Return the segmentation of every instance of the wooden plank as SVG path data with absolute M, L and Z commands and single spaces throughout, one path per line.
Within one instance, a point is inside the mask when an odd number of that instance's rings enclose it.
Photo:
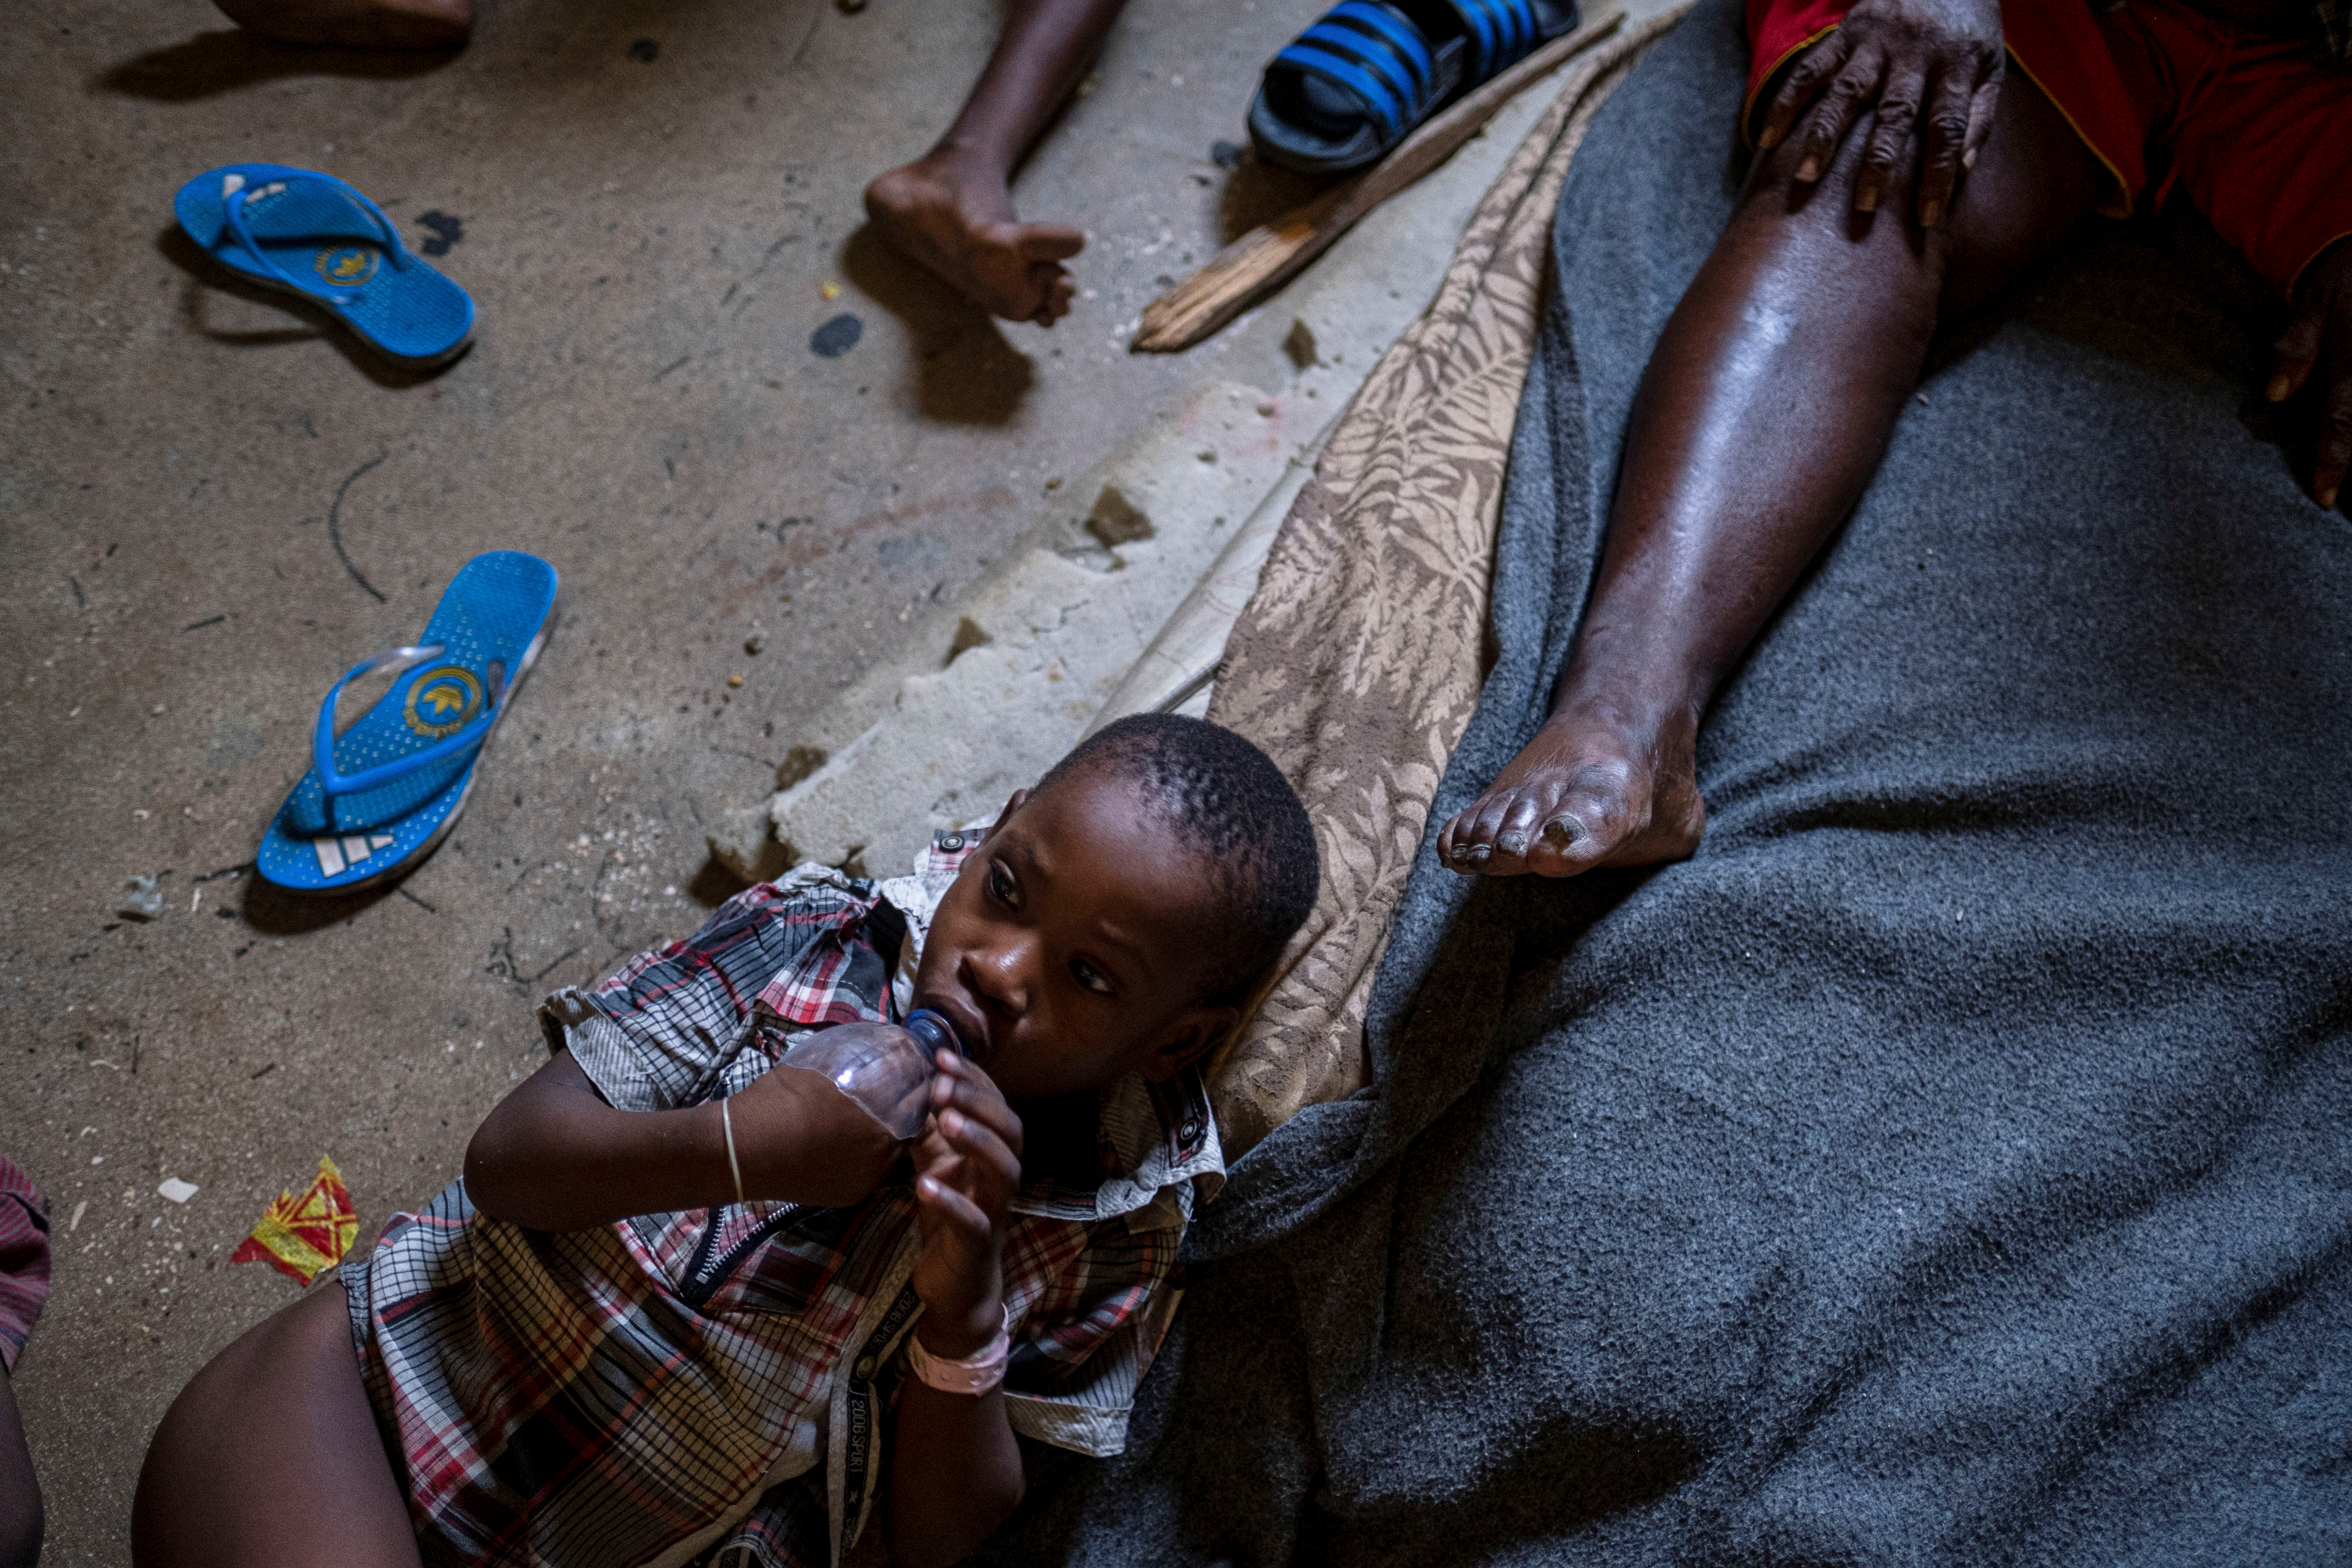
M 1613 12 L 1563 35 L 1470 93 L 1420 127 L 1379 163 L 1285 215 L 1240 237 L 1144 310 L 1130 352 L 1176 353 L 1201 342 L 1302 269 L 1370 212 L 1434 169 L 1513 98 L 1577 54 L 1618 30 L 1624 14 Z

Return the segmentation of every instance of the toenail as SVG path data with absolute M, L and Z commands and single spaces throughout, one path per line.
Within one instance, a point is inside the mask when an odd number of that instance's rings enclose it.
M 1544 825 L 1541 836 L 1548 841 L 1563 846 L 1571 846 L 1584 836 L 1580 825 L 1570 819 L 1555 819 Z
M 1523 854 L 1528 847 L 1529 841 L 1528 834 L 1512 829 L 1498 836 L 1496 846 L 1501 852 L 1512 855 Z
M 1457 858 L 1475 865 L 1486 862 L 1491 857 L 1492 851 L 1487 846 L 1478 845 L 1458 853 Z

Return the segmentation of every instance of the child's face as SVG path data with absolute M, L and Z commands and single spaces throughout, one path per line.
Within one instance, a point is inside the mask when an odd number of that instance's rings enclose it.
M 951 886 L 934 916 L 916 979 L 916 1002 L 950 1018 L 973 1057 L 1009 1099 L 1024 1100 L 1103 1087 L 1132 1069 L 1163 1079 L 1207 1050 L 1237 1020 L 1237 1009 L 1202 1002 L 1207 974 L 1202 933 L 1213 927 L 1216 896 L 1205 870 L 1123 776 L 1083 765 L 1040 795 L 1017 794 Z

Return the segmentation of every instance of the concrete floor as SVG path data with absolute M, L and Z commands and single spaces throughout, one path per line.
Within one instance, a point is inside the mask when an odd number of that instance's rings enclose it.
M 1092 79 L 1023 175 L 1022 207 L 1089 228 L 1076 312 L 1053 332 L 984 319 L 860 234 L 862 183 L 928 144 L 981 64 L 997 23 L 989 0 L 876 0 L 854 16 L 827 0 L 487 0 L 477 42 L 452 59 L 281 49 L 232 31 L 204 0 L 67 0 L 23 21 L 0 72 L 8 160 L 0 180 L 0 522 L 8 615 L 0 628 L 8 894 L 0 907 L 0 980 L 18 1067 L 0 1079 L 0 1142 L 48 1194 L 58 1249 L 55 1291 L 15 1379 L 48 1504 L 48 1563 L 127 1563 L 127 1507 L 146 1438 L 173 1394 L 215 1350 L 299 1292 L 273 1270 L 225 1261 L 269 1199 L 333 1155 L 360 1206 L 363 1237 L 447 1181 L 480 1114 L 544 1057 L 531 1008 L 550 986 L 594 980 L 629 952 L 686 932 L 732 885 L 704 859 L 705 816 L 765 798 L 795 727 L 871 662 L 890 657 L 911 608 L 956 593 L 1030 523 L 1048 479 L 1079 472 L 1208 374 L 1269 374 L 1277 334 L 1236 332 L 1177 359 L 1130 358 L 1123 342 L 1144 301 L 1232 234 L 1299 197 L 1298 184 L 1218 166 L 1265 58 L 1317 10 L 1311 0 L 1134 0 Z M 286 900 L 246 876 L 258 833 L 303 767 L 313 705 L 343 667 L 415 635 L 456 566 L 494 546 L 536 552 L 562 573 L 562 619 L 451 840 L 394 891 L 323 904 Z M 252 158 L 327 169 L 369 192 L 479 304 L 478 345 L 439 375 L 391 374 L 306 317 L 221 279 L 171 227 L 172 192 L 202 169 Z M 113 912 L 125 877 L 160 873 L 168 912 L 144 925 Z M 811 333 L 846 312 L 864 331 L 847 353 L 820 358 Z M 165 1176 L 198 1185 L 184 1206 L 156 1194 Z

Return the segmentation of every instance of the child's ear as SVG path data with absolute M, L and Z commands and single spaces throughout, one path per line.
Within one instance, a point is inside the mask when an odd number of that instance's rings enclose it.
M 1240 1009 L 1234 1006 L 1201 1005 L 1186 1010 L 1172 1023 L 1171 1034 L 1150 1051 L 1139 1069 L 1149 1081 L 1166 1082 L 1185 1068 L 1199 1063 L 1230 1035 L 1241 1020 Z
M 1030 797 L 1031 792 L 1028 788 L 1015 790 L 992 823 L 982 832 L 980 841 L 983 843 L 1005 825 Z

